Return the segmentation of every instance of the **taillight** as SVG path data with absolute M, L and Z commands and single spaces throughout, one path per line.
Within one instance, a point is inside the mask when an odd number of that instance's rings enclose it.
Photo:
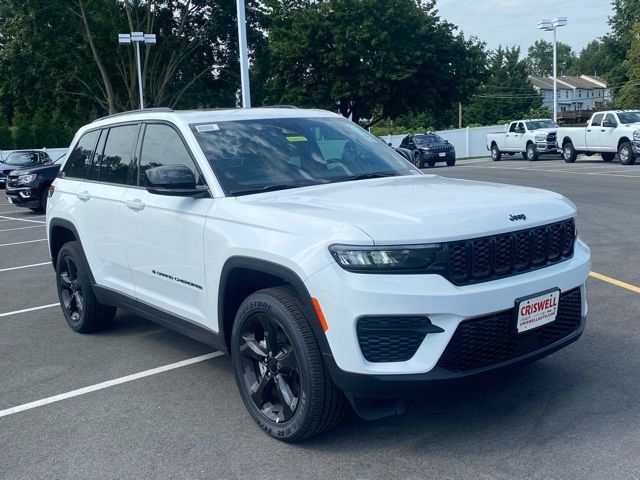
M 55 188 L 52 184 L 48 189 L 48 196 L 50 199 L 53 195 L 55 190 Z

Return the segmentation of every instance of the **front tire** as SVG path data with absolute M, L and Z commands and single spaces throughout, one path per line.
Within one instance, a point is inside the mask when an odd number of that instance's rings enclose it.
M 414 152 L 413 163 L 417 168 L 421 169 L 424 168 L 424 164 L 423 162 L 421 153 L 418 151 Z
M 93 291 L 88 263 L 86 261 L 79 242 L 74 241 L 64 244 L 59 252 L 56 263 L 56 280 L 59 299 L 66 321 L 73 330 L 80 333 L 87 333 L 103 329 L 111 326 L 115 317 L 116 308 L 99 304 Z
M 568 163 L 573 163 L 576 161 L 577 157 L 577 153 L 571 142 L 568 142 L 563 145 L 563 149 L 562 156 L 565 162 Z
M 537 161 L 539 157 L 536 146 L 531 143 L 527 145 L 526 150 L 526 156 L 527 160 L 532 161 Z
M 493 144 L 491 147 L 491 156 L 494 162 L 495 161 L 500 161 L 501 159 L 502 154 L 496 144 Z
M 455 166 L 456 163 L 456 159 L 454 158 L 452 159 L 447 159 L 446 162 L 447 166 L 451 167 Z
M 341 419 L 345 410 L 345 397 L 332 381 L 324 363 L 302 303 L 290 287 L 277 287 L 256 292 L 243 301 L 236 315 L 232 333 L 231 350 L 232 362 L 236 380 L 242 399 L 253 420 L 270 436 L 286 442 L 298 442 L 320 434 L 334 427 Z
M 620 161 L 623 165 L 631 165 L 635 163 L 635 155 L 631 146 L 630 142 L 625 142 L 620 144 L 618 148 L 618 154 Z

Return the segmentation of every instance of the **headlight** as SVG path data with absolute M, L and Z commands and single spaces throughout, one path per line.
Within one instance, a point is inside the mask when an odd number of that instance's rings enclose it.
M 443 251 L 441 244 L 428 244 L 424 245 L 384 246 L 365 246 L 333 245 L 329 247 L 331 254 L 341 267 L 349 271 L 367 273 L 413 273 L 424 272 L 436 263 L 438 259 L 438 253 Z
M 538 142 L 542 142 L 546 140 L 547 135 L 536 135 L 535 137 L 535 141 Z
M 37 174 L 29 174 L 27 175 L 20 175 L 17 180 L 18 180 L 18 183 L 21 183 L 26 184 L 31 182 L 35 180 L 37 176 Z
M 633 140 L 636 141 L 640 141 L 640 130 L 635 130 L 633 133 Z

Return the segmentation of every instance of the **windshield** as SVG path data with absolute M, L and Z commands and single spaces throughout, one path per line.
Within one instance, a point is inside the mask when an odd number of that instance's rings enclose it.
M 554 121 L 550 120 L 537 120 L 535 121 L 527 121 L 526 123 L 528 130 L 549 129 L 557 129 L 558 125 Z
M 38 154 L 34 152 L 13 152 L 9 155 L 4 163 L 10 165 L 23 166 L 30 165 L 36 163 L 38 158 Z
M 439 144 L 444 143 L 444 139 L 439 136 L 434 134 L 428 135 L 414 135 L 414 142 L 418 145 L 426 145 Z
M 388 176 L 419 174 L 418 170 L 377 138 L 347 119 L 341 118 L 281 118 L 235 121 L 212 122 L 190 126 L 223 188 L 228 195 L 239 195 L 336 182 Z
M 631 112 L 622 112 L 618 113 L 618 117 L 620 121 L 621 124 L 623 124 L 640 123 L 640 112 L 638 111 L 635 111 Z

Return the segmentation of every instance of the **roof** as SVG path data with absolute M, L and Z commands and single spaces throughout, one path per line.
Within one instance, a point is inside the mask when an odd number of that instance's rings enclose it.
M 606 82 L 598 77 L 588 76 L 584 75 L 582 76 L 559 76 L 557 80 L 559 83 L 574 89 L 582 89 L 589 90 L 606 88 Z M 553 77 L 549 77 L 529 76 L 529 80 L 533 85 L 535 87 L 542 90 L 553 90 Z

